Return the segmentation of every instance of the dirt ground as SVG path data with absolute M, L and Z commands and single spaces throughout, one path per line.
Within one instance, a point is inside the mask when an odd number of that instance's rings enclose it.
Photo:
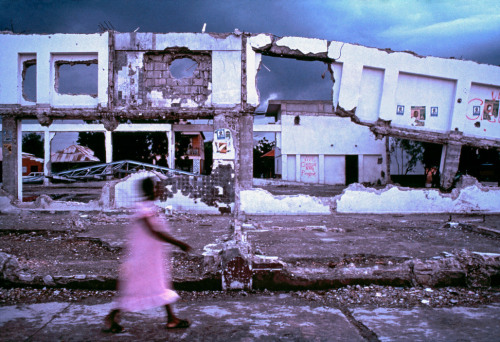
M 496 227 L 500 224 L 499 215 L 321 215 L 317 216 L 250 216 L 246 218 L 245 231 L 255 253 L 278 257 L 293 268 L 335 267 L 349 264 L 366 265 L 394 263 L 411 258 L 432 258 L 444 252 L 452 252 L 463 249 L 489 253 L 500 253 L 500 238 L 496 235 L 487 235 L 474 230 L 477 226 Z M 60 276 L 106 274 L 115 277 L 124 251 L 123 247 L 125 231 L 130 219 L 128 213 L 109 213 L 49 212 L 23 211 L 18 214 L 0 214 L 0 251 L 17 256 L 21 267 L 40 275 L 49 274 Z M 328 305 L 359 305 L 392 306 L 396 307 L 474 305 L 500 302 L 499 288 L 408 288 L 372 285 L 355 285 L 321 291 L 293 291 L 293 296 Z M 196 279 L 202 276 L 203 253 L 205 246 L 226 240 L 230 235 L 232 216 L 189 215 L 177 213 L 168 217 L 174 236 L 189 243 L 194 248 L 191 254 L 173 251 L 173 279 Z M 0 305 L 54 301 L 101 302 L 110 300 L 116 293 L 110 290 L 89 289 L 13 287 L 0 289 Z M 182 299 L 188 301 L 210 298 L 224 299 L 233 296 L 258 296 L 267 291 L 232 291 L 182 291 Z
M 19 215 L 0 215 L 0 251 L 14 255 L 18 258 L 21 268 L 29 270 L 33 273 L 42 275 L 49 274 L 60 276 L 79 275 L 98 275 L 103 274 L 116 276 L 121 259 L 125 253 L 124 242 L 127 227 L 130 222 L 129 214 L 109 215 L 98 213 L 91 214 L 67 213 L 32 213 L 26 212 Z M 201 255 L 205 242 L 211 240 L 207 235 L 223 233 L 228 233 L 230 217 L 224 216 L 208 219 L 198 215 L 177 215 L 169 218 L 172 233 L 181 240 L 187 240 L 187 229 L 197 229 L 195 236 L 189 239 L 189 243 L 193 248 L 193 253 L 187 254 L 175 249 L 172 250 L 172 256 L 173 278 L 196 279 L 201 277 L 201 267 L 203 259 Z M 106 235 L 111 231 L 115 232 L 111 237 Z

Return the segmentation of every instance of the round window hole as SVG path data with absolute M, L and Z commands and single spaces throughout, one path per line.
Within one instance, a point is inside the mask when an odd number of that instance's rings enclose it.
M 475 127 L 479 128 L 480 126 L 480 122 L 476 122 L 474 125 Z
M 194 72 L 197 68 L 198 64 L 193 60 L 189 58 L 179 58 L 171 62 L 170 68 L 170 72 L 173 77 L 177 79 L 188 78 L 193 76 Z

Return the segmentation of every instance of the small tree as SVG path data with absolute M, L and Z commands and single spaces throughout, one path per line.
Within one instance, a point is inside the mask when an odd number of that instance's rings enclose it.
M 262 175 L 266 176 L 267 175 L 274 176 L 274 158 L 261 158 L 264 154 L 272 150 L 275 146 L 275 142 L 269 142 L 265 137 L 259 141 L 254 147 L 253 152 L 253 173 L 254 177 L 258 178 Z
M 44 140 L 40 134 L 34 132 L 22 136 L 22 150 L 23 152 L 30 153 L 39 158 L 44 158 Z
M 390 145 L 389 150 L 391 154 L 391 157 L 394 157 L 398 168 L 398 174 L 402 174 L 406 175 L 415 168 L 418 162 L 423 160 L 424 152 L 425 150 L 424 143 L 417 141 L 402 139 L 394 138 L 390 138 Z

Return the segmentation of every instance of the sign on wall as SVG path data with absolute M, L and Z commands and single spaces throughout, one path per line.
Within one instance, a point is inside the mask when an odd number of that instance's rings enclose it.
M 497 100 L 486 100 L 485 98 L 484 105 L 483 116 L 483 120 L 486 120 L 491 122 L 495 122 L 498 117 L 499 111 L 499 101 Z
M 235 159 L 235 153 L 231 131 L 228 129 L 224 128 L 222 129 L 218 129 L 214 130 L 213 149 L 213 159 Z
M 410 116 L 411 118 L 411 125 L 414 126 L 423 126 L 425 125 L 426 111 L 426 107 L 424 106 L 411 106 Z

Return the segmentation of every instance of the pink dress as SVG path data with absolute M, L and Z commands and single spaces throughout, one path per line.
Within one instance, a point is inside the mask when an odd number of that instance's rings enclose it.
M 120 275 L 118 286 L 117 308 L 126 311 L 138 311 L 173 303 L 179 298 L 178 294 L 172 290 L 170 275 L 170 254 L 166 243 L 155 238 L 145 225 L 142 219 L 148 217 L 154 229 L 168 232 L 168 224 L 160 218 L 159 208 L 149 201 L 138 204 L 138 210 L 130 227 L 127 245 L 127 253 L 125 260 L 120 269 Z

